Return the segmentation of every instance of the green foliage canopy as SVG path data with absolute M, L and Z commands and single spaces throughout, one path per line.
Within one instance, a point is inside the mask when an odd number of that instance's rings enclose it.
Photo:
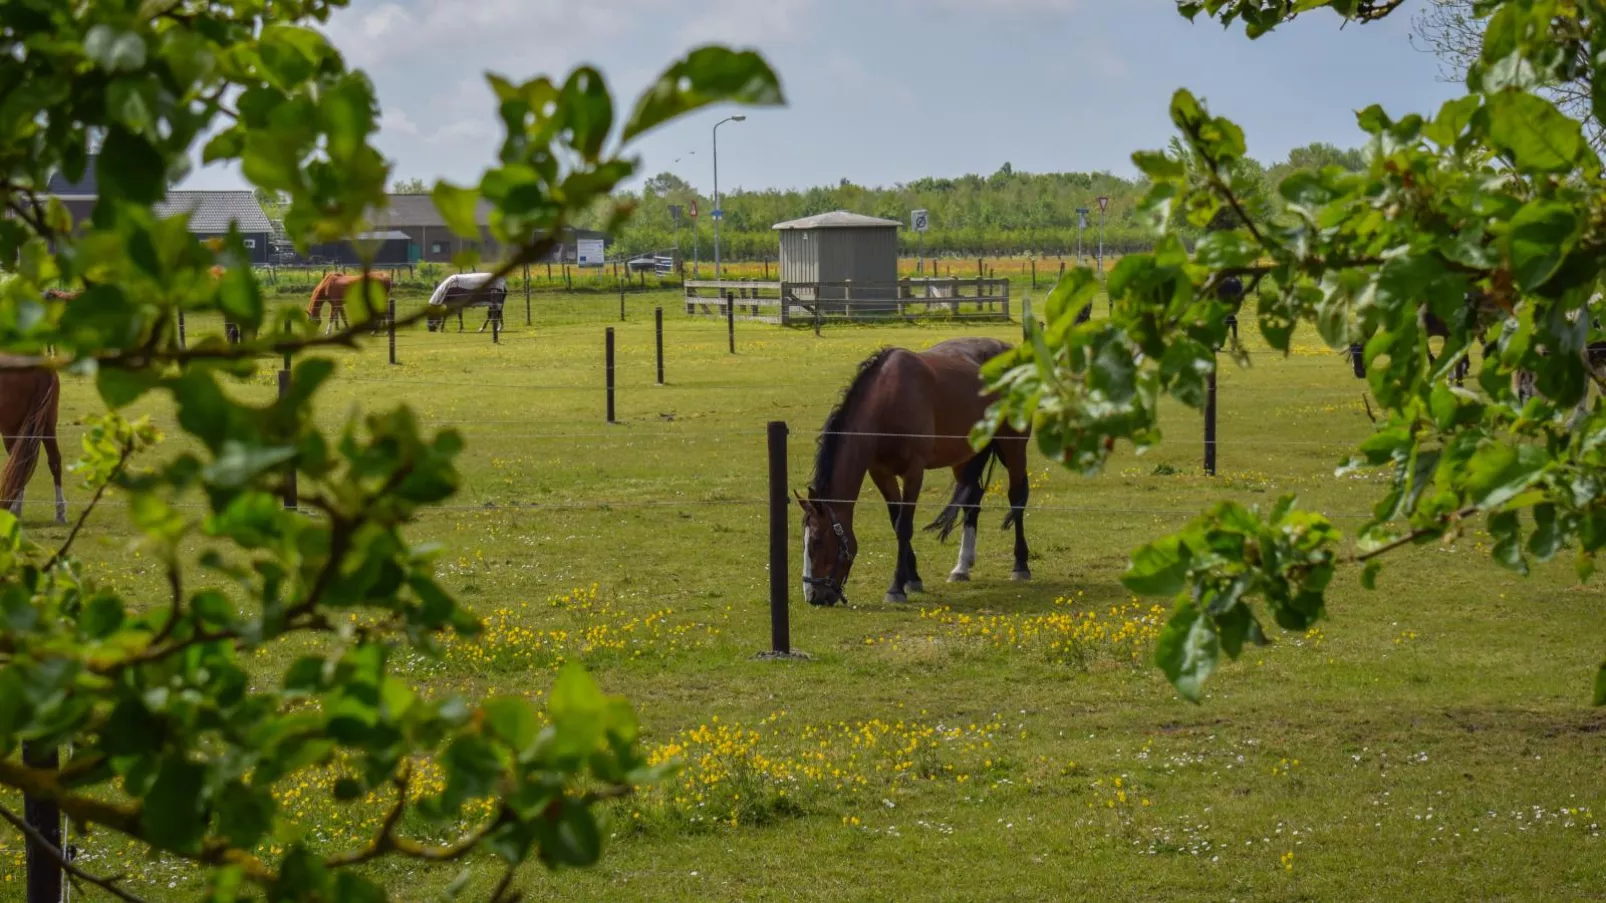
M 373 412 L 330 433 L 313 420 L 314 401 L 335 370 L 327 352 L 355 345 L 375 305 L 354 305 L 351 329 L 318 337 L 300 310 L 269 310 L 235 233 L 213 248 L 153 209 L 203 138 L 205 161 L 236 161 L 254 188 L 281 198 L 287 235 L 301 248 L 364 231 L 391 174 L 372 142 L 379 116 L 372 87 L 313 27 L 341 3 L 239 0 L 21 0 L 0 7 L 10 49 L 0 64 L 0 253 L 16 270 L 0 291 L 0 368 L 61 367 L 92 379 L 108 409 L 91 433 L 81 470 L 99 500 L 119 497 L 166 576 L 167 598 L 153 604 L 101 583 L 71 555 L 90 504 L 59 548 L 36 545 L 10 513 L 0 512 L 0 784 L 55 803 L 83 830 L 114 832 L 209 870 L 212 899 L 379 900 L 387 895 L 357 868 L 387 855 L 438 863 L 490 851 L 507 866 L 495 897 L 506 899 L 519 864 L 587 865 L 600 854 L 597 802 L 659 777 L 638 751 L 633 711 L 574 669 L 559 676 L 543 710 L 521 696 L 478 700 L 420 695 L 393 667 L 403 651 L 434 652 L 441 632 L 475 633 L 478 623 L 434 578 L 435 550 L 408 541 L 407 522 L 455 494 L 461 438 L 452 430 L 426 436 L 408 408 Z M 509 252 L 501 274 L 547 251 L 565 224 L 603 200 L 637 167 L 625 140 L 709 103 L 782 104 L 777 77 L 757 55 L 705 46 L 674 64 L 630 110 L 618 110 L 599 72 L 582 66 L 561 80 L 488 78 L 506 136 L 477 186 L 435 185 L 443 216 L 475 235 L 470 211 L 481 195 L 494 205 L 491 230 Z M 395 801 L 370 842 L 356 850 L 316 852 L 278 810 L 273 789 L 317 769 L 337 770 L 336 802 L 377 793 Z M 100 196 L 91 220 L 75 229 L 66 208 L 43 192 L 52 173 L 82 178 L 95 142 Z M 118 413 L 148 394 L 168 398 L 194 451 L 165 452 L 157 430 Z M 215 310 L 246 329 L 247 342 L 178 341 L 179 314 Z M 284 355 L 290 389 L 268 405 L 239 401 L 229 386 Z M 494 800 L 489 818 L 444 845 L 420 842 L 403 825 L 451 826 L 474 798 Z M 299 657 L 280 673 L 266 673 L 247 656 L 298 637 Z M 19 744 L 45 749 L 71 743 L 72 756 L 55 768 L 19 755 Z M 415 767 L 432 760 L 446 777 L 440 789 L 413 793 Z M 70 304 L 41 297 L 53 285 L 83 289 Z M 295 511 L 281 503 L 293 474 Z
M 1047 301 L 1045 326 L 1027 323 L 1027 342 L 986 369 L 990 385 L 1004 395 L 975 433 L 979 444 L 1002 422 L 1033 426 L 1043 453 L 1088 474 L 1101 469 L 1119 440 L 1141 449 L 1159 441 L 1156 408 L 1162 394 L 1198 408 L 1219 348 L 1247 366 L 1225 323 L 1237 307 L 1216 290 L 1230 276 L 1262 289 L 1257 325 L 1272 348 L 1287 353 L 1297 330 L 1312 329 L 1334 350 L 1362 344 L 1371 392 L 1383 410 L 1373 433 L 1339 469 L 1382 468 L 1392 483 L 1352 538 L 1289 496 L 1266 512 L 1226 502 L 1134 553 L 1125 580 L 1137 592 L 1176 598 L 1176 610 L 1157 648 L 1157 662 L 1183 696 L 1196 700 L 1223 652 L 1235 658 L 1246 643 L 1264 641 L 1263 619 L 1300 631 L 1324 614 L 1326 590 L 1343 565 L 1355 566 L 1365 587 L 1375 586 L 1384 556 L 1395 549 L 1452 538 L 1479 521 L 1493 538 L 1492 557 L 1514 571 L 1566 557 L 1586 581 L 1606 540 L 1606 410 L 1600 398 L 1578 409 L 1603 377 L 1586 362 L 1586 344 L 1601 340 L 1599 294 L 1606 243 L 1606 184 L 1579 122 L 1561 113 L 1542 89 L 1575 76 L 1580 61 L 1606 66 L 1606 5 L 1596 0 L 1489 0 L 1482 55 L 1467 75 L 1467 93 L 1430 115 L 1392 116 L 1376 105 L 1357 116 L 1368 138 L 1364 169 L 1352 172 L 1339 163 L 1291 173 L 1276 187 L 1288 215 L 1269 220 L 1254 214 L 1239 178 L 1245 156 L 1244 133 L 1185 90 L 1176 93 L 1170 111 L 1186 153 L 1139 152 L 1133 159 L 1152 180 L 1142 205 L 1165 230 L 1153 252 L 1124 257 L 1108 278 L 1114 313 L 1107 319 L 1077 325 L 1074 317 L 1098 286 L 1092 272 L 1070 271 Z M 1383 18 L 1403 3 L 1348 0 L 1207 0 L 1179 3 L 1180 13 L 1241 25 L 1251 38 L 1324 7 L 1361 21 Z M 1190 256 L 1178 236 L 1178 224 L 1204 225 L 1230 209 L 1238 225 L 1203 237 Z M 1421 317 L 1430 311 L 1450 326 L 1450 340 L 1432 364 Z M 1469 388 L 1453 384 L 1451 373 L 1484 339 L 1493 342 Z M 1531 373 L 1539 395 L 1524 400 L 1513 378 Z M 1590 116 L 1606 122 L 1606 95 L 1596 94 Z M 1595 703 L 1606 703 L 1605 665 L 1595 681 Z

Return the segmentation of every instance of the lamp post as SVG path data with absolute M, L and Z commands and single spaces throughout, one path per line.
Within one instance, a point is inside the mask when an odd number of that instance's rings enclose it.
M 715 281 L 719 281 L 721 272 L 720 231 L 720 223 L 723 216 L 719 194 L 718 183 L 717 132 L 720 125 L 733 121 L 738 122 L 745 121 L 745 115 L 733 115 L 715 124 L 712 131 L 713 139 L 713 176 L 714 190 L 712 215 L 714 219 L 714 229 Z

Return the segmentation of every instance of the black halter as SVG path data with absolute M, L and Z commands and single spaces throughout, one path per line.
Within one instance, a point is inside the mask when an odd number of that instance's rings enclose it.
M 838 601 L 847 604 L 843 583 L 855 556 L 849 549 L 845 529 L 828 504 L 823 502 L 812 502 L 824 511 L 838 540 L 838 548 L 835 562 L 830 575 L 823 577 L 813 577 L 807 576 L 803 578 L 805 585 L 832 590 L 836 598 L 831 601 L 814 601 L 814 605 L 833 605 Z

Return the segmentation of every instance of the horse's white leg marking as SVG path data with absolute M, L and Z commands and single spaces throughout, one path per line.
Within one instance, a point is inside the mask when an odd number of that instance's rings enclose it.
M 809 537 L 806 530 L 803 539 L 803 558 L 804 596 L 805 602 L 812 603 L 815 590 L 812 584 L 808 582 L 813 576 L 813 571 Z
M 957 563 L 950 576 L 950 580 L 961 580 L 968 579 L 970 570 L 974 565 L 976 558 L 976 546 L 977 530 L 975 526 L 967 525 L 963 529 L 962 538 Z

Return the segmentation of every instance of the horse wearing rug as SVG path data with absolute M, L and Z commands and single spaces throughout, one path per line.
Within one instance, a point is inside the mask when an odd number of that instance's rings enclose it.
M 43 446 L 54 481 L 57 524 L 66 524 L 66 504 L 63 489 L 61 456 L 56 437 L 60 389 L 59 377 L 53 368 L 35 367 L 0 369 L 0 433 L 8 457 L 0 476 L 0 505 L 5 505 L 16 517 L 21 515 L 25 489 L 36 467 L 39 449 Z M 22 361 L 16 358 L 0 356 L 0 362 L 14 366 Z
M 459 332 L 464 330 L 463 307 L 482 306 L 487 308 L 487 319 L 477 331 L 482 333 L 494 320 L 500 327 L 507 291 L 506 278 L 497 277 L 493 281 L 491 273 L 476 272 L 448 276 L 440 282 L 428 302 L 427 328 L 432 332 L 443 331 L 447 315 L 454 307 L 459 323 Z M 468 302 L 469 297 L 474 297 L 473 302 Z
M 904 602 L 908 592 L 924 591 L 912 545 L 915 509 L 926 470 L 952 468 L 956 483 L 950 503 L 927 530 L 940 530 L 944 540 L 964 513 L 964 527 L 958 561 L 948 580 L 967 581 L 975 561 L 976 532 L 989 461 L 1001 461 L 1009 472 L 1009 511 L 1003 526 L 1015 526 L 1014 580 L 1030 579 L 1023 515 L 1028 496 L 1026 457 L 1028 435 L 1004 427 L 980 453 L 972 449 L 967 436 L 996 396 L 985 394 L 980 369 L 986 361 L 1011 349 L 1007 343 L 989 338 L 960 338 L 945 341 L 923 352 L 887 347 L 864 361 L 822 429 L 808 498 L 798 497 L 804 519 L 803 585 L 805 601 L 820 606 L 845 601 L 844 589 L 858 550 L 854 529 L 856 502 L 867 474 L 884 497 L 897 539 L 896 567 L 885 601 Z
M 306 312 L 316 327 L 321 320 L 322 307 L 327 300 L 331 308 L 329 323 L 325 328 L 325 335 L 330 334 L 343 323 L 346 329 L 351 325 L 345 314 L 345 301 L 349 292 L 366 280 L 370 280 L 383 286 L 385 299 L 389 299 L 394 285 L 388 272 L 371 271 L 365 274 L 328 273 L 313 289 Z M 381 319 L 385 314 L 383 310 L 373 312 L 379 315 L 373 318 L 376 334 Z

